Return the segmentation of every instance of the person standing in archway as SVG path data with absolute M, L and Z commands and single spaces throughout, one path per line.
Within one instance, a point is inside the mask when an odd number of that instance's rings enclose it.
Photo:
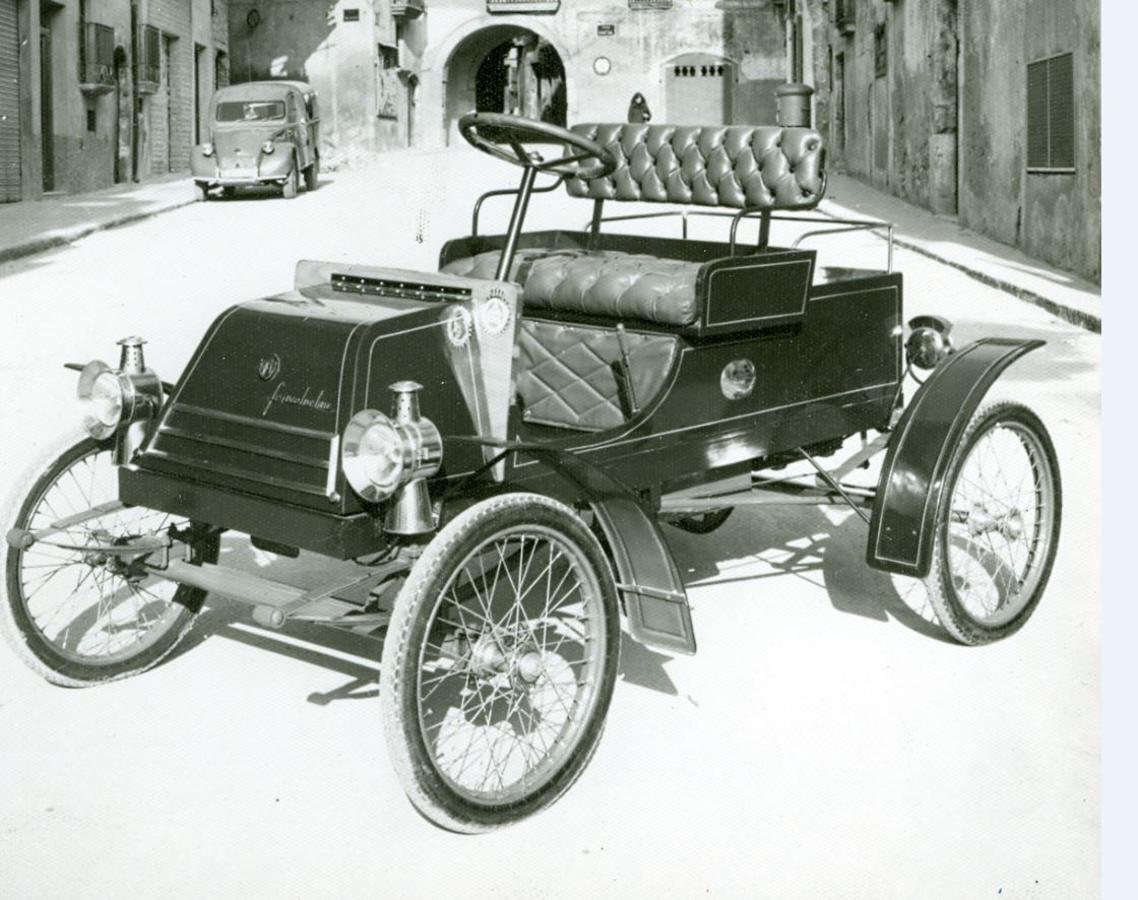
M 640 92 L 636 92 L 633 96 L 630 103 L 627 116 L 628 122 L 632 124 L 645 124 L 651 121 L 652 115 L 651 111 L 644 96 Z

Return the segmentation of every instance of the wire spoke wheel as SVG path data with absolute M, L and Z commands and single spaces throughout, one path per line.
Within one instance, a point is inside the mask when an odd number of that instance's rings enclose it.
M 34 482 L 9 519 L 11 528 L 44 533 L 28 547 L 8 546 L 5 601 L 0 618 L 6 636 L 27 664 L 55 683 L 74 686 L 115 679 L 147 669 L 168 653 L 187 629 L 205 593 L 179 586 L 146 572 L 140 558 L 113 552 L 129 542 L 189 530 L 190 522 L 156 511 L 138 507 L 116 508 L 117 476 L 110 446 L 87 438 L 66 448 Z M 217 554 L 215 543 L 195 549 L 195 559 Z M 82 514 L 105 507 L 105 511 L 91 517 Z
M 1061 497 L 1058 465 L 1048 433 L 1035 414 L 1019 403 L 998 403 L 980 410 L 967 429 L 951 466 L 936 524 L 937 532 L 929 584 L 930 599 L 944 627 L 958 640 L 972 645 L 1001 638 L 1020 628 L 1034 610 L 1046 585 L 1056 552 L 1061 515 Z
M 537 495 L 516 494 L 479 503 L 446 527 L 417 564 L 397 604 L 384 653 L 383 694 L 393 758 L 412 799 L 426 815 L 447 827 L 465 831 L 483 830 L 525 816 L 553 802 L 580 773 L 596 745 L 613 687 L 619 639 L 615 594 L 600 548 L 583 523 L 569 509 Z

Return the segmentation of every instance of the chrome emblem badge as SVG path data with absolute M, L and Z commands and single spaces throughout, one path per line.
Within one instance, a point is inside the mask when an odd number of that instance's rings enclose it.
M 510 304 L 500 293 L 492 292 L 488 297 L 476 310 L 477 321 L 481 330 L 490 335 L 498 335 L 504 333 L 511 323 L 512 318 Z
M 460 306 L 456 306 L 452 310 L 447 319 L 446 325 L 448 338 L 452 346 L 457 347 L 465 346 L 469 342 L 471 331 L 471 315 L 466 309 Z
M 269 356 L 260 358 L 257 369 L 259 378 L 264 381 L 270 381 L 276 378 L 280 372 L 281 364 L 280 357 L 274 353 Z

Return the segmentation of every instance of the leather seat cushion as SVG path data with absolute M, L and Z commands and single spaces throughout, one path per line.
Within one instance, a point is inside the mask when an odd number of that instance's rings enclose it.
M 523 249 L 517 252 L 510 274 L 511 279 L 523 285 L 523 302 L 528 309 L 566 311 L 622 319 L 632 319 L 664 325 L 685 326 L 697 320 L 701 312 L 695 288 L 700 263 L 612 251 L 599 251 Z M 500 258 L 500 251 L 488 251 L 472 257 L 454 260 L 442 268 L 445 273 L 477 278 L 493 278 Z

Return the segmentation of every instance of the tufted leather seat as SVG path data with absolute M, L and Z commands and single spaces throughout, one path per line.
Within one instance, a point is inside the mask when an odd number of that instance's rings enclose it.
M 616 155 L 618 165 L 610 175 L 592 179 L 568 178 L 565 185 L 570 196 L 600 200 L 649 201 L 755 210 L 788 210 L 813 208 L 822 200 L 825 191 L 824 150 L 821 135 L 812 129 L 775 126 L 684 126 L 613 123 L 575 125 L 572 130 L 604 146 Z M 612 251 L 530 249 L 518 250 L 509 277 L 523 286 L 525 307 L 536 310 L 550 309 L 678 326 L 688 326 L 700 318 L 702 299 L 695 289 L 700 263 Z M 467 277 L 494 278 L 500 255 L 496 250 L 449 262 L 441 271 Z
M 576 250 L 560 251 L 521 249 L 516 254 L 509 278 L 523 285 L 523 298 L 526 308 L 533 310 L 551 309 L 677 326 L 689 325 L 700 316 L 695 287 L 699 263 L 614 251 L 593 252 Z M 500 251 L 488 251 L 475 256 L 455 260 L 443 267 L 442 272 L 466 277 L 493 278 L 500 258 Z
M 570 130 L 596 142 L 615 154 L 619 164 L 611 175 L 590 180 L 575 178 L 566 181 L 570 196 L 609 200 L 666 202 L 747 209 L 791 210 L 813 208 L 823 199 L 825 184 L 823 143 L 820 133 L 809 128 L 772 126 L 681 126 L 613 123 L 576 125 Z

